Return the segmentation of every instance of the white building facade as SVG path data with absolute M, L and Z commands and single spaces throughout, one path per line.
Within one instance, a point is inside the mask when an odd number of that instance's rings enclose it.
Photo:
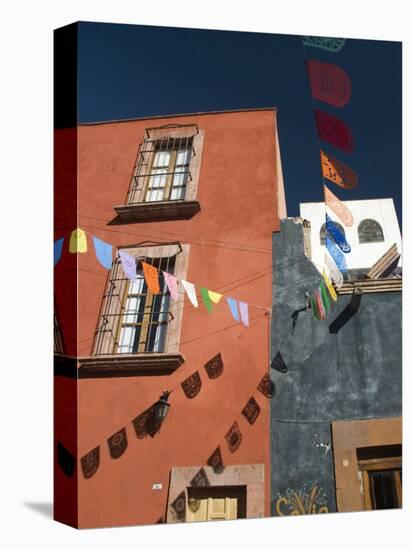
M 351 252 L 344 255 L 349 270 L 367 270 L 384 255 L 392 245 L 396 244 L 400 254 L 402 254 L 402 239 L 393 199 L 370 199 L 372 200 L 342 201 L 352 213 L 355 223 L 350 227 L 346 227 L 331 209 L 325 207 L 325 203 L 300 203 L 300 216 L 311 223 L 311 258 L 316 267 L 321 271 L 324 264 L 325 248 L 325 212 L 344 231 L 347 241 L 351 246 Z M 401 266 L 401 258 L 398 265 Z

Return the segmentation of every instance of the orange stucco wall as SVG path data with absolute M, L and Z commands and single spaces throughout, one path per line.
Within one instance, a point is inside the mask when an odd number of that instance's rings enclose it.
M 160 242 L 175 240 L 191 244 L 187 280 L 237 299 L 266 308 L 272 304 L 272 232 L 279 228 L 276 176 L 276 111 L 265 110 L 188 116 L 84 126 L 78 127 L 78 226 L 117 247 L 149 240 Z M 165 517 L 170 470 L 174 466 L 202 466 L 220 443 L 224 462 L 229 465 L 263 463 L 265 467 L 266 514 L 269 515 L 269 401 L 255 389 L 268 366 L 269 319 L 263 309 L 249 307 L 251 325 L 248 329 L 234 321 L 224 300 L 209 314 L 201 302 L 197 310 L 185 301 L 179 348 L 186 362 L 171 375 L 78 380 L 78 458 L 100 444 L 100 466 L 94 477 L 85 480 L 78 468 L 79 527 L 86 527 L 154 523 Z M 143 139 L 145 128 L 175 123 L 195 123 L 205 132 L 197 196 L 202 210 L 190 220 L 113 225 L 107 224 L 116 217 L 112 206 L 124 203 L 139 146 Z M 78 337 L 76 355 L 81 357 L 90 355 L 108 273 L 96 260 L 90 235 L 88 236 L 89 253 L 78 255 Z M 176 386 L 197 369 L 204 383 L 200 392 L 193 400 L 187 399 L 179 387 L 170 395 L 170 413 L 156 438 L 136 439 L 131 420 L 157 400 L 162 391 Z M 106 439 L 125 425 L 130 445 L 122 457 L 116 460 L 110 459 Z M 244 436 L 240 448 L 231 455 L 223 436 L 236 419 Z M 220 378 L 211 381 L 207 377 L 203 365 L 219 351 L 223 355 L 224 371 Z M 239 413 L 252 395 L 258 400 L 262 413 L 251 427 Z M 153 492 L 152 485 L 161 482 L 163 490 Z

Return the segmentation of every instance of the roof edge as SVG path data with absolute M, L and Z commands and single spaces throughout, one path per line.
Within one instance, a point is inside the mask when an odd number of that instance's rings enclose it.
M 277 107 L 270 107 L 246 108 L 240 109 L 222 110 L 210 111 L 205 111 L 189 113 L 174 114 L 162 115 L 155 115 L 142 117 L 138 117 L 123 119 L 119 119 L 103 121 L 87 122 L 78 122 L 77 126 L 93 126 L 107 124 L 112 124 L 124 122 L 129 122 L 147 120 L 160 119 L 197 116 L 216 114 L 221 114 L 243 112 L 268 111 L 273 111 L 277 112 Z

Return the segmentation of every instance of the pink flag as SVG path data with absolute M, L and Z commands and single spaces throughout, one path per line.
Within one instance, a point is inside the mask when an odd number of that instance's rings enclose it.
M 119 250 L 119 254 L 124 272 L 127 278 L 132 281 L 135 281 L 137 277 L 136 270 L 136 261 L 133 257 L 123 250 Z
M 241 319 L 242 323 L 246 326 L 250 326 L 249 325 L 248 304 L 243 302 L 239 302 L 239 307 Z
M 353 216 L 351 212 L 342 201 L 329 190 L 328 187 L 324 186 L 324 190 L 325 202 L 328 207 L 341 219 L 344 224 L 348 227 L 352 226 L 354 222 Z
M 178 298 L 177 282 L 177 278 L 167 272 L 163 271 L 163 275 L 170 293 L 171 297 L 173 300 L 177 300 Z

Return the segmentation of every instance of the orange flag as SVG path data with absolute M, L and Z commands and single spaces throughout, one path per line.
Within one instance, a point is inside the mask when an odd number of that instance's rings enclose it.
M 324 177 L 341 187 L 348 190 L 353 189 L 358 185 L 358 179 L 356 173 L 351 168 L 330 156 L 325 153 L 321 149 L 321 165 L 323 177 Z
M 151 265 L 143 261 L 140 263 L 142 264 L 144 276 L 149 290 L 153 294 L 159 294 L 160 290 L 158 274 L 158 269 Z
M 354 222 L 353 216 L 351 212 L 341 200 L 336 196 L 325 186 L 324 187 L 325 204 L 341 219 L 344 224 L 348 227 L 352 226 Z

